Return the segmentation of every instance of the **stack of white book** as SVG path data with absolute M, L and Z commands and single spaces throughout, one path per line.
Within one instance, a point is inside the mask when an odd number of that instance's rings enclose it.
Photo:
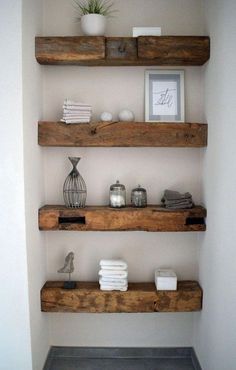
M 88 104 L 77 102 L 67 99 L 64 101 L 63 108 L 63 117 L 61 121 L 67 124 L 80 123 L 88 123 L 91 121 L 92 111 L 92 107 Z

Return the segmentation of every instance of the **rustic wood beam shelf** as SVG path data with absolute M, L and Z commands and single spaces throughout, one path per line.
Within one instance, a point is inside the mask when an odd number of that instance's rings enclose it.
M 202 289 L 196 281 L 179 281 L 178 286 L 176 291 L 156 291 L 155 283 L 129 283 L 128 292 L 110 291 L 100 291 L 98 282 L 77 282 L 76 288 L 71 290 L 63 289 L 63 282 L 47 282 L 41 290 L 41 310 L 44 312 L 73 312 L 102 313 L 133 313 L 168 312 L 188 312 L 201 310 L 202 306 Z
M 103 66 L 136 66 L 140 65 L 149 66 L 153 65 L 180 66 L 202 65 L 210 58 L 210 37 L 202 36 L 141 36 L 137 38 L 129 37 L 93 37 L 77 36 L 75 37 L 36 37 L 35 42 L 35 53 L 37 61 L 41 64 L 48 64 L 55 65 L 59 64 L 70 65 Z
M 46 205 L 39 210 L 39 229 L 47 231 L 54 230 L 94 231 L 139 231 L 162 232 L 206 231 L 206 227 L 205 223 L 206 211 L 203 207 L 199 206 L 184 210 L 167 210 L 160 206 L 149 206 L 145 208 L 136 208 L 128 207 L 120 209 L 116 209 L 105 206 L 90 206 L 83 208 L 71 209 L 64 206 Z
M 115 122 L 109 123 L 95 122 L 91 124 L 66 124 L 58 122 L 38 122 L 38 143 L 43 146 L 74 147 L 78 146 L 81 147 L 203 147 L 207 145 L 207 124 L 191 123 L 159 123 L 137 122 Z

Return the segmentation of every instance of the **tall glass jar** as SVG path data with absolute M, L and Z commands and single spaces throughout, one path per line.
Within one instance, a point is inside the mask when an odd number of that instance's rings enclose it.
M 116 182 L 117 183 L 110 186 L 110 207 L 117 208 L 121 208 L 126 206 L 126 190 L 124 185 L 119 183 L 118 179 Z
M 65 205 L 70 208 L 81 208 L 85 207 L 86 198 L 87 194 L 86 185 L 82 177 L 77 169 L 77 165 L 80 159 L 79 157 L 69 157 L 69 159 L 73 167 L 72 171 L 69 174 L 66 179 L 64 183 L 63 190 Z
M 133 207 L 143 208 L 147 206 L 147 194 L 146 189 L 142 188 L 139 184 L 138 187 L 132 190 L 131 195 L 131 203 Z

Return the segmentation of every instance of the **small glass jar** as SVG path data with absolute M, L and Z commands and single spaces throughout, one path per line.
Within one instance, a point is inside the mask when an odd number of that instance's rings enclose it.
M 139 184 L 138 187 L 132 190 L 131 195 L 131 205 L 134 207 L 143 208 L 147 206 L 147 194 L 146 189 L 142 188 Z
M 119 183 L 118 179 L 116 182 L 117 183 L 110 186 L 110 207 L 115 208 L 121 208 L 126 206 L 126 190 L 124 185 Z

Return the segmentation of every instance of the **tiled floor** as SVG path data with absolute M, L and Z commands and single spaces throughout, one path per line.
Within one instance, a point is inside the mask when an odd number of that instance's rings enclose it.
M 97 348 L 69 347 L 52 347 L 50 351 L 45 365 L 44 370 L 201 370 L 194 351 L 191 347 L 179 348 Z
M 50 366 L 49 370 L 196 370 L 193 366 L 191 358 L 177 359 L 99 359 L 71 358 L 67 357 L 65 358 L 56 358 L 52 360 Z

